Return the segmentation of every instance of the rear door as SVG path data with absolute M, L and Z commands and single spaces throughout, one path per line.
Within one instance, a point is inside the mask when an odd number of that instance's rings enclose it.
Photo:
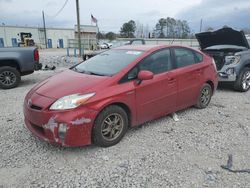
M 204 66 L 202 62 L 202 55 L 190 49 L 182 47 L 178 47 L 173 49 L 174 54 L 175 58 L 177 81 L 178 79 L 178 88 L 177 107 L 178 109 L 182 109 L 193 105 L 196 104 L 197 99 L 201 86 L 202 79 L 202 75 L 204 70 Z

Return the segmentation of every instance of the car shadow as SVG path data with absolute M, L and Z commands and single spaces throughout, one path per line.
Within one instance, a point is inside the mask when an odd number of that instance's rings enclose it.
M 217 90 L 224 91 L 230 91 L 234 92 L 233 83 L 219 83 L 217 89 Z
M 26 80 L 21 80 L 20 85 L 19 83 L 18 87 L 24 87 L 31 86 L 39 82 L 40 82 L 40 80 L 28 79 L 24 79 Z

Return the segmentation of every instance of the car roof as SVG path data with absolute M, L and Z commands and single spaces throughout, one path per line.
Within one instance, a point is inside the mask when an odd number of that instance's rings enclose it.
M 170 47 L 167 45 L 126 45 L 119 47 L 113 49 L 122 50 L 128 50 L 147 51 L 155 50 L 163 48 Z

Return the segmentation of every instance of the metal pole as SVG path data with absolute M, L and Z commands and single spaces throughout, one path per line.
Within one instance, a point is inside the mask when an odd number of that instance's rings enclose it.
M 200 33 L 202 31 L 202 27 L 203 21 L 201 18 L 200 25 Z
M 6 46 L 7 48 L 8 44 L 7 46 L 7 41 L 6 32 L 5 23 L 2 23 L 4 30 L 4 46 Z
M 47 40 L 46 31 L 45 22 L 44 11 L 42 11 L 43 21 L 43 26 L 44 32 L 45 42 L 46 50 L 47 48 Z
M 80 57 L 82 53 L 81 52 L 81 35 L 80 24 L 80 20 L 79 5 L 79 0 L 76 0 L 76 5 L 77 19 L 77 25 L 78 39 L 78 43 L 79 55 Z

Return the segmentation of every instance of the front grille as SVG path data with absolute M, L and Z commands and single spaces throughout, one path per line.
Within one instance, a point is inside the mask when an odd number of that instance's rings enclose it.
M 31 104 L 30 108 L 33 109 L 38 110 L 42 110 L 42 107 L 32 104 Z

